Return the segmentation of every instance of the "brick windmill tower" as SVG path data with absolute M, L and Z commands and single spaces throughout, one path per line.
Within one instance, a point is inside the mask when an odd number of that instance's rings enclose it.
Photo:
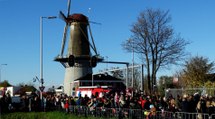
M 60 11 L 59 17 L 63 20 L 65 21 L 66 25 L 64 29 L 63 37 L 62 40 L 62 44 L 60 54 L 53 60 L 60 62 L 65 68 L 64 89 L 64 93 L 70 96 L 70 95 L 74 95 L 74 80 L 85 76 L 88 74 L 92 74 L 92 68 L 96 66 L 98 62 L 103 60 L 97 53 L 96 49 L 91 32 L 88 17 L 82 14 L 71 14 L 70 16 L 70 8 L 71 0 L 68 0 L 68 4 L 67 15 L 65 15 Z M 64 53 L 65 45 L 68 38 L 68 49 L 66 54 L 64 57 Z M 89 32 L 90 34 L 91 40 L 89 40 L 88 35 Z M 91 52 L 92 49 L 95 52 Z

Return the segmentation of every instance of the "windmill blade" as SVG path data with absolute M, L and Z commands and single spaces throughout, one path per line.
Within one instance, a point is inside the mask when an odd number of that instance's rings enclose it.
M 67 18 L 61 10 L 59 13 L 59 18 L 63 20 L 67 23 Z
M 64 31 L 63 36 L 61 48 L 60 56 L 63 56 L 65 45 L 67 33 L 68 27 L 68 22 L 64 28 Z
M 90 27 L 90 23 L 89 25 L 89 29 L 90 35 L 93 45 L 95 53 L 97 56 L 97 52 L 96 48 L 93 37 L 92 32 Z
M 89 21 L 90 23 L 98 25 L 102 25 L 102 24 L 97 22 Z
M 39 79 L 36 75 L 36 79 L 39 80 Z
M 68 6 L 67 17 L 70 15 L 70 8 L 71 0 L 68 0 Z
M 97 56 L 97 52 L 95 48 L 90 42 L 88 39 L 87 35 L 85 33 L 81 27 L 79 27 L 80 31 L 81 31 L 85 38 L 86 42 L 88 42 L 90 46 L 94 51 Z
M 36 80 L 37 79 L 33 78 L 33 82 L 36 82 Z

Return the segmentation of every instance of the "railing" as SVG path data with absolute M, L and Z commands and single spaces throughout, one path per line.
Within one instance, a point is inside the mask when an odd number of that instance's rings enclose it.
M 162 111 L 156 111 L 154 112 L 146 110 L 137 109 L 119 108 L 101 108 L 103 107 L 92 108 L 84 106 L 70 106 L 69 111 L 69 112 L 73 114 L 85 116 L 86 117 L 91 116 L 107 118 L 114 119 L 215 119 L 215 114 L 209 115 L 210 114 L 196 113 L 178 112 L 172 113 L 174 112 Z
M 73 114 L 87 117 L 91 116 L 109 119 L 215 119 L 215 115 L 214 113 L 210 115 L 207 113 L 193 113 L 181 112 L 177 112 L 161 111 L 153 111 L 137 109 L 119 108 L 107 108 L 99 107 L 93 108 L 85 106 L 75 106 L 69 105 L 69 107 L 70 108 L 66 109 L 59 105 L 59 106 L 54 109 L 55 110 L 62 111 Z M 1 115 L 1 110 L 0 112 L 0 117 Z M 52 110 L 49 111 L 53 111 L 53 108 Z
M 176 118 L 179 119 L 209 119 L 210 115 L 209 117 L 209 114 L 201 113 L 192 113 L 180 112 L 176 112 L 175 115 Z

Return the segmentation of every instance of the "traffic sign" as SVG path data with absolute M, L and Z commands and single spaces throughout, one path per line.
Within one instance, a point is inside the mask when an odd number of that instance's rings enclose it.
M 41 86 L 38 88 L 42 91 L 46 88 L 43 86 Z

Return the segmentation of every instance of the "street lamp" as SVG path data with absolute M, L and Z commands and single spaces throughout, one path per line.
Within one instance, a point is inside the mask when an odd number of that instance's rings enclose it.
M 43 83 L 44 85 L 43 72 L 43 20 L 44 18 L 49 19 L 54 19 L 58 17 L 54 16 L 46 16 L 48 17 L 41 16 L 40 19 L 40 80 L 41 86 L 40 87 L 41 93 L 41 97 L 42 105 L 43 107 L 43 100 L 42 102 L 43 98 L 42 93 L 44 89 Z
M 1 83 L 2 72 L 1 74 L 2 66 L 6 66 L 8 64 L 1 64 L 0 67 L 0 81 Z
M 54 16 L 46 16 L 48 17 L 41 16 L 40 19 L 40 78 L 41 82 L 40 80 L 41 83 L 41 87 L 43 87 L 44 82 L 43 75 L 43 20 L 44 18 L 49 19 L 54 19 L 58 17 Z

